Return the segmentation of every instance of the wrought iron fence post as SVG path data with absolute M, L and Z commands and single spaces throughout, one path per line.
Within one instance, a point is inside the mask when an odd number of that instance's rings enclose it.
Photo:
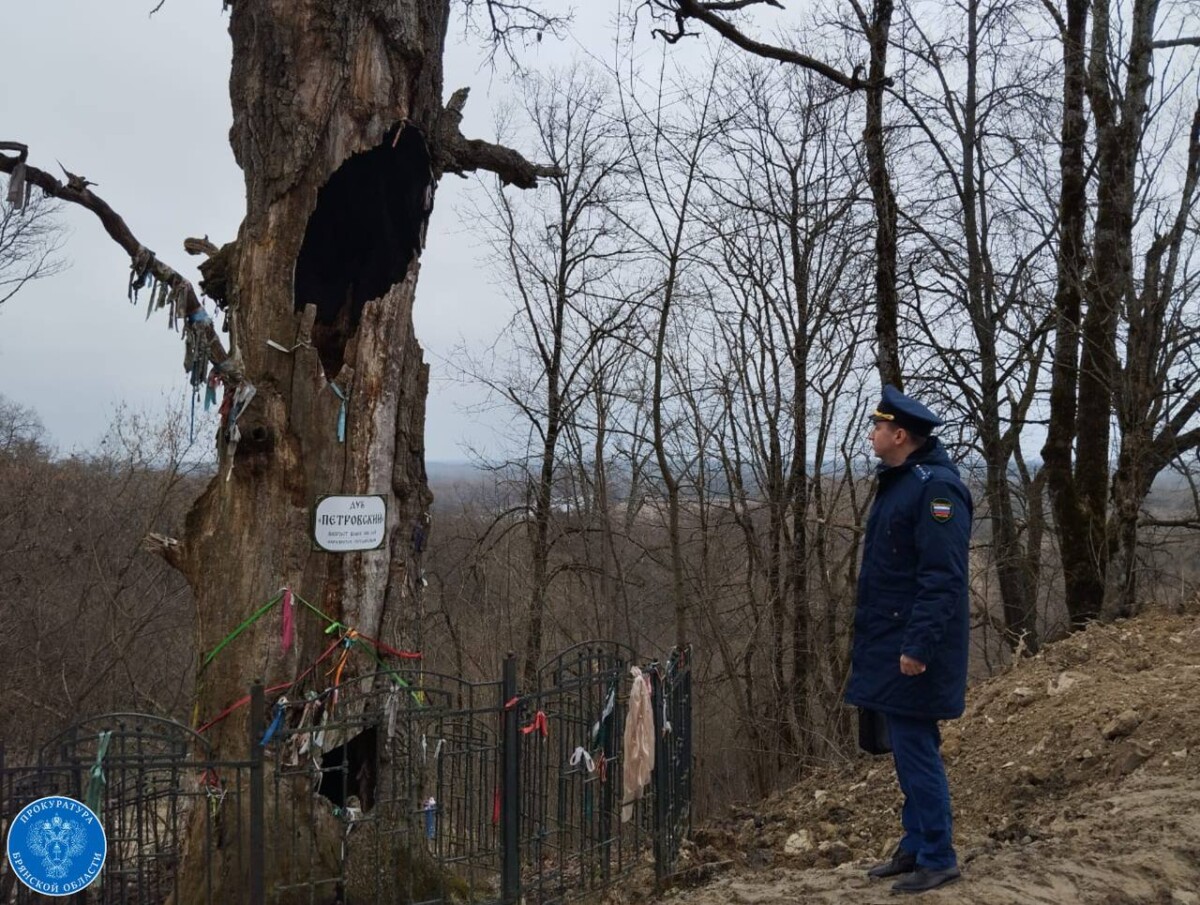
M 501 795 L 501 845 L 502 857 L 501 894 L 503 905 L 514 905 L 519 901 L 521 888 L 520 875 L 520 817 L 519 770 L 520 752 L 519 709 L 516 703 L 517 693 L 517 664 L 515 656 L 511 651 L 504 660 L 501 699 L 503 729 L 501 755 L 502 784 Z
M 651 708 L 653 716 L 655 756 L 652 778 L 654 793 L 653 815 L 656 888 L 661 890 L 669 873 L 669 844 L 667 840 L 669 829 L 669 802 L 670 784 L 668 764 L 668 752 L 663 729 L 663 696 L 668 691 L 657 668 L 652 666 L 648 668 L 651 681 Z
M 249 741 L 250 752 L 249 793 L 249 902 L 253 905 L 262 905 L 265 901 L 265 878 L 264 763 L 263 748 L 258 737 L 264 728 L 265 718 L 264 690 L 261 679 L 256 679 L 250 690 Z

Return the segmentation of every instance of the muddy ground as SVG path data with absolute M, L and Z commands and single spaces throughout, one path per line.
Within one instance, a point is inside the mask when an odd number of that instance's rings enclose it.
M 943 726 L 944 748 L 956 813 L 955 837 L 965 877 L 961 882 L 922 896 L 920 901 L 989 904 L 1044 903 L 1056 905 L 1200 905 L 1200 616 L 1154 614 L 1082 631 L 970 689 L 965 718 Z M 685 856 L 685 882 L 666 894 L 666 900 L 694 905 L 894 902 L 888 883 L 867 881 L 863 869 L 891 851 L 898 839 L 901 797 L 889 759 L 861 756 L 838 768 L 815 772 L 793 788 L 759 805 L 732 809 L 729 817 L 697 829 Z

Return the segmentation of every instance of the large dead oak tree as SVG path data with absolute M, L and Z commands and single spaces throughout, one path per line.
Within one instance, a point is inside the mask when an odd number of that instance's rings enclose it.
M 153 545 L 189 579 L 197 604 L 197 648 L 209 652 L 256 607 L 286 585 L 345 626 L 397 646 L 411 642 L 418 608 L 413 536 L 423 536 L 430 498 L 424 467 L 424 411 L 429 373 L 411 324 L 419 261 L 437 180 L 443 173 L 485 169 L 520 187 L 532 187 L 542 170 L 508 149 L 462 137 L 459 127 L 465 90 L 443 105 L 443 50 L 450 18 L 450 0 L 234 0 L 230 8 L 232 148 L 245 180 L 247 211 L 236 240 L 222 247 L 192 241 L 188 250 L 207 253 L 201 287 L 226 312 L 231 328 L 226 350 L 186 279 L 142 245 L 118 214 L 81 178 L 69 174 L 66 184 L 33 164 L 26 147 L 10 141 L 1 147 L 0 168 L 12 179 L 92 210 L 133 261 L 134 284 L 148 284 L 157 301 L 181 318 L 200 362 L 192 373 L 203 374 L 209 362 L 233 404 L 221 417 L 219 473 L 193 507 L 180 539 L 157 538 Z M 283 653 L 277 619 L 262 619 L 223 651 L 197 684 L 197 711 L 202 721 L 242 697 L 253 679 L 285 684 L 309 666 L 330 643 L 321 620 L 296 617 L 296 643 Z M 312 508 L 321 494 L 383 494 L 387 504 L 387 543 L 378 551 L 338 554 L 314 549 L 311 533 Z M 498 41 L 521 29 L 555 27 L 555 21 L 524 6 L 479 0 L 475 13 Z M 207 731 L 219 754 L 243 757 L 249 713 L 244 708 Z M 234 869 L 218 866 L 220 898 L 240 899 Z M 313 827 L 313 849 L 326 848 Z

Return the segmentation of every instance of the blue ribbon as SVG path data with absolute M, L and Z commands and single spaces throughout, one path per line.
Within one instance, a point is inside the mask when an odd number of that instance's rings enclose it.
M 345 439 L 347 412 L 347 397 L 333 381 L 328 384 L 340 401 L 340 406 L 337 425 L 337 435 L 339 443 L 344 443 Z
M 274 717 L 266 730 L 260 743 L 260 747 L 265 747 L 283 723 L 284 707 L 280 702 L 275 705 Z
M 436 805 L 434 799 L 430 798 L 424 805 L 425 831 L 428 839 L 434 839 L 436 835 Z
M 205 412 L 209 411 L 212 405 L 216 404 L 216 390 L 215 383 L 210 379 L 206 384 L 204 407 Z M 212 372 L 219 372 L 224 370 L 225 362 L 213 364 Z

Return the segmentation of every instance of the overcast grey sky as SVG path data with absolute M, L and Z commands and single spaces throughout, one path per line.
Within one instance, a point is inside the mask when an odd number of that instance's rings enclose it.
M 184 237 L 205 234 L 219 244 L 235 237 L 244 209 L 243 181 L 228 144 L 230 43 L 219 0 L 169 0 L 156 16 L 147 16 L 157 0 L 0 0 L 5 27 L 5 88 L 0 99 L 0 139 L 26 142 L 33 165 L 56 170 L 56 161 L 98 183 L 96 191 L 123 216 L 140 240 L 194 281 L 196 260 L 181 251 Z M 146 321 L 144 306 L 132 307 L 125 298 L 129 261 L 90 213 L 68 207 L 63 218 L 70 231 L 64 252 L 71 265 L 67 272 L 29 286 L 0 308 L 0 394 L 37 410 L 61 452 L 92 448 L 104 432 L 118 403 L 151 409 L 188 399 L 181 338 L 169 331 L 161 311 Z M 415 317 L 417 332 L 434 371 L 427 420 L 427 455 L 430 460 L 464 459 L 463 443 L 488 444 L 487 418 L 459 410 L 478 393 L 453 382 L 444 360 L 462 338 L 480 344 L 496 334 L 509 317 L 508 305 L 482 265 L 478 239 L 463 227 L 458 213 L 467 183 L 452 175 L 441 182 L 422 266 Z M 510 92 L 502 74 L 480 69 L 481 55 L 453 28 L 446 59 L 446 91 L 468 84 L 473 89 L 462 129 L 469 136 L 490 137 L 494 105 Z M 596 53 L 604 54 L 616 0 L 582 3 L 574 38 L 562 43 L 548 40 L 527 51 L 524 60 L 532 69 L 564 63 L 579 52 L 581 36 Z

